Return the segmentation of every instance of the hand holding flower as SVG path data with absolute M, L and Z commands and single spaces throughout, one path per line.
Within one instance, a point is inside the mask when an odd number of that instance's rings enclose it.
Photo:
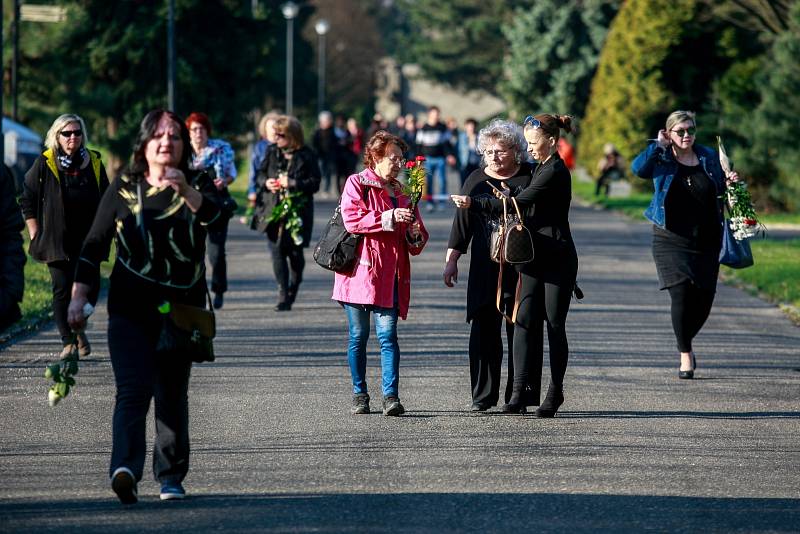
M 471 205 L 471 197 L 467 195 L 451 195 L 451 199 L 452 199 L 456 207 L 461 208 L 468 209 Z

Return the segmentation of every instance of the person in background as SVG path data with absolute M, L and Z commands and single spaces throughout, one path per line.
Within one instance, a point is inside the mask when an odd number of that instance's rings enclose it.
M 3 163 L 0 178 L 0 333 L 21 318 L 21 314 L 19 305 L 23 299 L 24 291 L 24 266 L 26 262 L 21 232 L 25 225 L 16 198 L 16 189 L 15 180 L 9 168 Z
M 722 238 L 723 206 L 722 199 L 728 183 L 739 180 L 735 171 L 726 177 L 721 167 L 718 154 L 714 149 L 695 143 L 696 125 L 694 112 L 676 110 L 667 117 L 665 128 L 659 131 L 656 141 L 652 143 L 633 160 L 631 168 L 635 175 L 653 181 L 655 193 L 644 215 L 653 223 L 652 250 L 661 289 L 669 292 L 671 303 L 671 318 L 680 358 L 678 377 L 682 379 L 693 379 L 696 367 L 696 358 L 693 348 L 693 341 L 709 316 L 714 300 L 719 269 L 719 256 Z
M 169 110 L 153 110 L 142 119 L 129 168 L 110 185 L 103 197 L 80 254 L 69 310 L 69 325 L 78 332 L 87 324 L 83 309 L 90 294 L 99 288 L 101 266 L 112 239 L 116 239 L 116 257 L 110 278 L 108 297 L 108 346 L 116 387 L 109 472 L 112 489 L 124 505 L 138 502 L 138 483 L 142 479 L 147 451 L 146 431 L 149 406 L 154 401 L 155 433 L 152 468 L 155 479 L 160 485 L 160 500 L 184 499 L 186 492 L 182 483 L 188 471 L 190 454 L 188 392 L 192 361 L 192 354 L 159 355 L 156 350 L 163 323 L 161 310 L 167 302 L 205 307 L 208 293 L 205 276 L 205 233 L 207 227 L 221 220 L 217 189 L 208 172 L 190 169 L 191 150 L 189 132 L 183 120 Z
M 558 151 L 560 157 L 569 171 L 572 171 L 575 167 L 575 153 L 574 148 L 570 142 L 564 137 L 560 137 L 558 141 L 557 151 Z
M 85 333 L 73 334 L 67 319 L 69 301 L 80 250 L 90 228 L 102 196 L 110 183 L 98 152 L 87 149 L 88 135 L 83 118 L 73 114 L 63 114 L 55 120 L 46 135 L 45 143 L 46 149 L 35 161 L 25 177 L 23 193 L 20 202 L 31 240 L 29 251 L 32 258 L 47 264 L 51 276 L 53 296 L 53 314 L 62 342 L 62 357 L 72 354 L 76 342 L 80 357 L 91 354 L 91 346 Z M 96 304 L 98 292 L 93 290 L 87 297 L 92 306 Z
M 405 128 L 406 117 L 402 115 L 398 115 L 395 120 L 390 126 L 388 130 L 391 134 L 396 136 L 402 138 L 402 133 Z
M 293 116 L 282 115 L 275 121 L 276 141 L 269 149 L 259 172 L 257 204 L 251 228 L 266 233 L 272 258 L 272 263 L 278 290 L 278 301 L 274 310 L 280 312 L 290 311 L 297 296 L 299 286 L 302 281 L 305 262 L 303 249 L 309 246 L 313 227 L 314 206 L 313 195 L 319 190 L 321 178 L 319 165 L 314 151 L 304 143 L 302 124 Z M 277 220 L 272 219 L 273 208 L 289 198 L 302 224 L 297 233 L 288 228 L 290 213 L 285 213 Z
M 340 145 L 334 128 L 333 117 L 332 113 L 328 111 L 322 111 L 318 117 L 318 125 L 313 134 L 312 141 L 312 147 L 316 153 L 318 160 L 322 177 L 321 190 L 323 196 L 326 197 L 330 195 L 331 178 L 336 176 Z
M 214 170 L 214 184 L 217 189 L 222 200 L 231 198 L 227 188 L 236 178 L 237 172 L 234 160 L 234 153 L 230 144 L 220 139 L 211 139 L 212 128 L 208 115 L 198 112 L 193 112 L 186 118 L 186 125 L 190 132 L 192 155 L 192 168 L 196 170 Z M 211 265 L 211 289 L 214 294 L 213 305 L 215 309 L 223 308 L 224 294 L 227 290 L 227 267 L 225 247 L 228 229 L 228 221 L 220 221 L 213 229 L 209 229 L 207 239 L 208 258 Z M 228 219 L 233 216 L 233 212 L 223 212 L 224 217 Z
M 464 129 L 459 132 L 457 147 L 458 163 L 462 187 L 466 180 L 473 172 L 479 168 L 481 156 L 478 152 L 478 143 L 477 120 L 469 117 L 464 124 Z
M 253 148 L 250 167 L 250 173 L 247 192 L 248 198 L 249 212 L 255 208 L 257 191 L 257 175 L 261 165 L 266 155 L 268 147 L 275 142 L 274 122 L 280 113 L 272 111 L 263 116 L 258 125 L 258 131 L 260 138 Z M 243 223 L 250 224 L 245 219 Z
M 502 330 L 505 325 L 508 354 L 508 376 L 504 392 L 505 403 L 509 402 L 512 394 L 514 373 L 513 354 L 514 325 L 504 320 L 503 315 L 497 308 L 499 264 L 491 260 L 489 250 L 489 223 L 499 224 L 502 217 L 502 209 L 494 212 L 459 209 L 455 213 L 450 233 L 443 275 L 445 286 L 452 287 L 458 280 L 458 260 L 470 247 L 466 310 L 466 319 L 470 324 L 469 349 L 470 381 L 472 397 L 471 411 L 482 412 L 498 404 L 503 356 Z M 490 122 L 477 136 L 475 148 L 482 156 L 486 166 L 474 169 L 462 187 L 460 196 L 454 194 L 454 201 L 482 195 L 488 198 L 492 196 L 492 186 L 518 192 L 527 187 L 531 179 L 532 165 L 527 162 L 526 145 L 521 129 L 513 122 L 497 119 Z M 512 265 L 503 264 L 501 310 L 510 317 L 514 309 L 518 274 Z
M 359 260 L 351 273 L 335 273 L 332 299 L 338 301 L 346 312 L 349 327 L 348 358 L 353 386 L 352 414 L 370 414 L 366 377 L 366 351 L 370 328 L 370 314 L 374 318 L 377 337 L 380 345 L 382 367 L 383 415 L 388 416 L 400 416 L 406 411 L 399 398 L 399 365 L 400 353 L 397 335 L 398 318 L 406 320 L 410 299 L 411 266 L 409 255 L 419 255 L 429 238 L 417 208 L 411 210 L 409 198 L 403 192 L 397 177 L 404 165 L 403 151 L 406 147 L 401 139 L 385 131 L 378 131 L 367 143 L 364 154 L 365 170 L 348 178 L 341 200 L 341 212 L 345 228 L 349 231 L 363 236 L 358 252 Z
M 503 411 L 511 413 L 525 413 L 527 406 L 539 406 L 543 355 L 543 322 L 547 325 L 551 379 L 545 399 L 536 411 L 537 417 L 554 417 L 564 400 L 563 382 L 567 367 L 569 354 L 566 330 L 566 321 L 572 295 L 576 290 L 578 259 L 569 224 L 569 211 L 571 200 L 571 175 L 557 152 L 557 143 L 561 130 L 571 132 L 572 117 L 565 115 L 540 114 L 526 117 L 523 127 L 528 153 L 538 164 L 533 172 L 530 184 L 516 195 L 514 191 L 498 192 L 494 194 L 514 198 L 522 212 L 525 226 L 532 234 L 535 256 L 531 262 L 516 265 L 520 275 L 519 308 L 515 324 L 513 345 L 514 375 L 513 391 L 509 402 L 503 406 Z M 502 200 L 482 195 L 455 198 L 458 207 L 465 207 L 484 212 L 502 209 Z
M 595 192 L 595 196 L 599 196 L 603 192 L 604 196 L 608 197 L 610 188 L 612 182 L 624 178 L 625 174 L 625 163 L 622 157 L 612 143 L 606 143 L 603 150 L 604 154 L 597 164 L 597 169 L 598 175 Z
M 405 159 L 411 160 L 416 156 L 415 149 L 416 144 L 417 122 L 415 116 L 410 113 L 405 115 L 405 125 L 402 133 L 399 137 L 405 142 L 408 147 L 404 154 Z
M 417 130 L 416 137 L 417 154 L 425 157 L 425 164 L 427 176 L 427 196 L 428 202 L 426 206 L 426 211 L 431 211 L 436 207 L 443 210 L 445 201 L 437 202 L 437 197 L 434 193 L 434 181 L 438 180 L 438 196 L 444 199 L 447 193 L 447 179 L 446 166 L 455 164 L 454 152 L 450 140 L 450 132 L 446 126 L 440 122 L 440 109 L 436 106 L 432 106 L 428 109 L 427 122 Z
M 342 152 L 343 171 L 339 177 L 338 186 L 339 196 L 343 191 L 346 180 L 351 174 L 355 173 L 358 161 L 363 151 L 364 137 L 364 133 L 358 124 L 357 120 L 351 117 L 347 119 L 346 126 L 346 131 L 345 146 Z

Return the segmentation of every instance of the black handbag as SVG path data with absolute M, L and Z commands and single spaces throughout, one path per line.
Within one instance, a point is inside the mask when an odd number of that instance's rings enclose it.
M 506 214 L 506 202 L 504 198 L 504 217 L 506 220 L 506 228 L 503 237 L 503 244 L 502 248 L 505 262 L 512 264 L 524 264 L 533 261 L 534 255 L 533 241 L 529 230 L 524 226 L 523 221 L 516 199 L 510 197 L 516 212 L 516 220 L 510 220 Z
M 187 358 L 194 362 L 211 362 L 215 360 L 213 341 L 216 333 L 215 324 L 215 317 L 207 289 L 208 309 L 181 303 L 170 303 L 167 313 L 162 312 L 162 326 L 156 348 L 157 355 L 169 358 Z
M 226 187 L 221 190 L 218 190 L 218 194 L 222 215 L 229 219 L 233 217 L 238 208 L 238 204 L 232 196 Z
M 352 273 L 357 261 L 358 248 L 362 235 L 350 233 L 345 227 L 341 213 L 341 205 L 337 205 L 333 215 L 324 229 L 317 245 L 314 250 L 313 257 L 316 263 L 325 269 L 344 274 Z

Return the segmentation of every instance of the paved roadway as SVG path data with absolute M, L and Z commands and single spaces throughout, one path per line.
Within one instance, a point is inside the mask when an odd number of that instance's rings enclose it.
M 800 332 L 773 306 L 722 285 L 711 318 L 697 340 L 698 380 L 679 381 L 666 294 L 657 290 L 647 224 L 627 222 L 606 212 L 576 206 L 571 217 L 581 260 L 580 281 L 587 298 L 572 308 L 568 324 L 572 355 L 566 382 L 566 403 L 555 419 L 470 413 L 464 306 L 467 258 L 462 259 L 462 282 L 454 290 L 443 287 L 441 273 L 451 210 L 425 217 L 434 239 L 415 261 L 411 319 L 401 324 L 401 397 L 408 411 L 405 417 L 350 416 L 349 375 L 345 359 L 346 328 L 343 311 L 329 299 L 333 277 L 309 261 L 306 281 L 292 313 L 274 313 L 275 290 L 264 240 L 234 223 L 229 241 L 231 290 L 219 318 L 218 363 L 195 366 L 190 393 L 193 456 L 186 486 L 192 497 L 183 502 L 160 503 L 156 484 L 148 474 L 140 485 L 141 503 L 127 510 L 117 503 L 106 481 L 114 387 L 104 339 L 104 310 L 101 306 L 88 331 L 96 352 L 82 364 L 75 392 L 54 410 L 47 406 L 44 365 L 53 359 L 57 336 L 51 328 L 0 351 L 0 531 L 144 532 L 173 529 L 296 532 L 635 531 L 800 532 Z M 368 384 L 378 392 L 379 370 L 372 340 Z M 318 229 L 334 205 L 328 202 L 318 207 Z

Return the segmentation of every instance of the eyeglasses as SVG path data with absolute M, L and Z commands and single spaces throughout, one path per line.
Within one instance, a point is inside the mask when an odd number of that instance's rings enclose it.
M 523 122 L 523 128 L 524 128 L 530 124 L 531 128 L 536 129 L 540 128 L 541 126 L 541 122 L 537 119 L 532 116 L 533 115 L 527 115 Z
M 696 131 L 696 127 L 689 127 L 691 128 L 682 129 L 670 130 L 675 133 L 680 137 L 683 137 L 688 134 L 690 136 L 695 136 Z
M 390 162 L 391 164 L 399 166 L 404 166 L 406 162 L 406 159 L 393 156 L 389 155 L 391 156 L 387 156 L 387 158 Z
M 79 137 L 82 136 L 82 130 L 78 129 L 79 130 L 65 130 L 60 132 L 60 135 L 65 138 L 75 137 Z
M 482 153 L 485 157 L 490 158 L 494 156 L 501 158 L 505 157 L 509 154 L 509 150 L 486 150 Z

